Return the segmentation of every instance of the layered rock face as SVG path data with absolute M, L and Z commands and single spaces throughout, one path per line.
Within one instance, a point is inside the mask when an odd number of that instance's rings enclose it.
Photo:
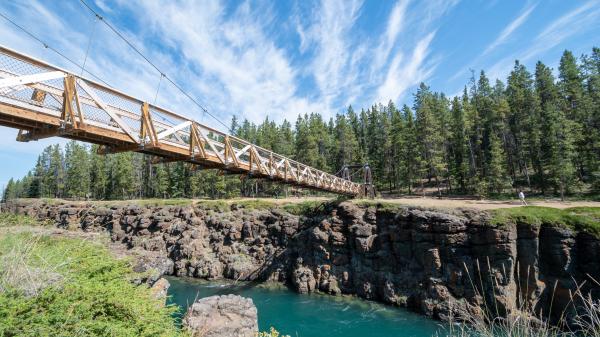
M 120 242 L 133 249 L 147 251 L 150 257 L 139 268 L 151 266 L 162 273 L 211 279 L 262 280 L 285 282 L 301 293 L 319 291 L 331 294 L 355 294 L 363 298 L 404 306 L 433 317 L 446 319 L 452 311 L 480 315 L 483 308 L 502 314 L 525 303 L 533 305 L 547 314 L 552 300 L 553 315 L 559 315 L 570 302 L 570 292 L 590 276 L 600 281 L 600 240 L 590 235 L 547 224 L 536 226 L 519 223 L 496 227 L 490 225 L 488 213 L 464 210 L 443 212 L 406 208 L 367 207 L 345 202 L 299 217 L 279 209 L 249 210 L 234 205 L 226 211 L 217 211 L 201 205 L 184 207 L 154 207 L 122 206 L 107 208 L 78 204 L 51 205 L 42 203 L 10 204 L 9 209 L 15 212 L 52 220 L 59 226 L 75 227 L 88 231 L 108 231 L 113 241 Z

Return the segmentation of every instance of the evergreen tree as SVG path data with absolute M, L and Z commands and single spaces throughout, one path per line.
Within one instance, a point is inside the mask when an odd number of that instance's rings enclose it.
M 109 194 L 107 192 L 108 182 L 108 178 L 107 157 L 98 154 L 98 145 L 92 145 L 90 152 L 90 190 L 92 197 L 99 200 L 104 199 L 109 197 Z
M 451 123 L 452 135 L 450 146 L 450 151 L 449 170 L 452 177 L 459 184 L 461 193 L 466 193 L 466 185 L 469 172 L 468 157 L 469 156 L 467 134 L 464 111 L 458 97 L 455 97 L 452 102 L 452 106 L 451 111 L 452 119 Z
M 537 123 L 536 100 L 533 91 L 533 81 L 530 74 L 523 65 L 516 61 L 513 71 L 510 74 L 508 79 L 507 96 L 511 112 L 508 118 L 509 123 L 511 145 L 515 150 L 510 154 L 514 157 L 511 161 L 517 166 L 513 170 L 521 174 L 525 177 L 527 186 L 531 188 L 530 170 L 531 158 L 536 158 L 537 155 L 536 142 L 531 140 L 538 136 L 534 129 L 538 126 Z
M 415 125 L 413 113 L 407 105 L 403 105 L 403 117 L 405 121 L 405 131 L 402 136 L 404 136 L 402 142 L 406 145 L 402 150 L 402 156 L 401 157 L 404 163 L 402 172 L 403 172 L 404 183 L 408 189 L 408 193 L 412 194 L 415 181 L 419 176 L 421 159 L 420 155 L 416 124 Z
M 565 112 L 566 116 L 572 123 L 573 140 L 577 150 L 577 156 L 575 156 L 576 165 L 581 179 L 587 182 L 591 177 L 591 173 L 597 169 L 596 167 L 590 167 L 589 164 L 597 161 L 597 156 L 590 150 L 589 144 L 594 142 L 591 136 L 599 131 L 589 127 L 594 126 L 587 122 L 591 111 L 590 103 L 585 95 L 584 86 L 584 80 L 575 58 L 570 51 L 565 51 L 560 59 L 559 70 L 559 91 L 563 101 L 562 110 Z
M 65 153 L 65 194 L 70 197 L 79 198 L 85 198 L 89 196 L 90 190 L 90 163 L 88 157 L 88 152 L 86 147 L 74 141 L 70 141 L 66 146 Z
M 336 118 L 334 130 L 334 135 L 332 147 L 333 158 L 332 159 L 332 166 L 337 170 L 341 169 L 344 165 L 357 163 L 359 159 L 359 149 L 357 140 L 351 126 L 344 115 L 338 114 Z
M 391 101 L 387 108 L 390 110 L 391 126 L 389 138 L 390 144 L 390 152 L 388 157 L 390 164 L 394 189 L 399 188 L 402 183 L 401 181 L 402 171 L 402 149 L 406 146 L 404 142 L 405 140 L 404 136 L 405 130 L 404 119 L 400 111 L 396 108 Z
M 440 173 L 444 170 L 443 145 L 444 140 L 441 137 L 440 126 L 439 121 L 435 117 L 435 97 L 424 83 L 421 84 L 415 95 L 415 120 L 417 135 L 419 141 L 421 157 L 420 169 L 422 169 L 421 178 L 435 179 L 439 195 L 440 191 Z
M 497 132 L 491 132 L 489 138 L 489 151 L 488 160 L 489 160 L 486 178 L 488 191 L 492 193 L 503 193 L 506 188 L 510 186 L 506 172 L 505 161 L 505 154 L 500 139 L 496 133 Z
M 63 197 L 64 183 L 64 157 L 60 146 L 57 144 L 50 148 L 49 158 L 48 163 L 48 169 L 42 183 L 47 186 L 50 196 L 57 198 Z
M 574 159 L 574 144 L 573 123 L 566 118 L 564 111 L 560 108 L 559 93 L 558 88 L 555 84 L 551 69 L 539 61 L 536 66 L 535 80 L 536 84 L 536 92 L 538 96 L 540 104 L 541 116 L 541 137 L 544 141 L 541 147 L 544 160 L 544 165 L 548 172 L 550 182 L 554 185 L 554 190 L 558 189 L 563 200 L 565 191 L 573 181 L 574 171 L 573 161 Z

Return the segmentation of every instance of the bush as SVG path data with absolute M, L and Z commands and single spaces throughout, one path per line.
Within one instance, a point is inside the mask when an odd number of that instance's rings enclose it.
M 104 247 L 78 239 L 71 239 L 21 233 L 0 235 L 0 336 L 178 336 L 182 332 L 175 326 L 172 316 L 176 308 L 162 306 L 161 301 L 152 298 L 149 288 L 142 286 L 135 286 L 128 280 L 132 274 L 132 270 L 125 261 L 115 260 Z

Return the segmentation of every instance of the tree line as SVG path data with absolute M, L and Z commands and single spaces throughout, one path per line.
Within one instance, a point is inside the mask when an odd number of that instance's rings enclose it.
M 562 54 L 557 73 L 539 61 L 532 72 L 517 60 L 506 81 L 497 80 L 492 83 L 483 71 L 473 75 L 460 96 L 452 97 L 433 91 L 422 82 L 414 95 L 412 106 L 404 105 L 398 108 L 391 100 L 387 105 L 377 104 L 357 112 L 351 107 L 327 121 L 320 113 L 301 114 L 293 125 L 285 120 L 279 124 L 267 118 L 258 125 L 246 120 L 240 122 L 234 117 L 231 124 L 231 133 L 241 138 L 327 172 L 338 172 L 344 164 L 367 163 L 372 167 L 376 190 L 388 193 L 423 193 L 427 190 L 439 195 L 465 195 L 490 196 L 513 193 L 520 188 L 541 195 L 596 194 L 600 193 L 600 48 L 593 48 L 592 53 L 577 58 L 568 50 Z M 282 195 L 290 192 L 289 188 L 264 180 L 242 178 L 215 171 L 197 170 L 185 163 L 152 164 L 152 158 L 138 153 L 122 153 L 104 156 L 96 153 L 97 147 L 71 141 L 63 149 L 57 145 L 47 147 L 39 157 L 36 166 L 22 179 L 9 181 L 4 194 L 5 198 L 34 197 L 91 198 L 95 199 L 200 197 L 219 198 L 254 195 Z

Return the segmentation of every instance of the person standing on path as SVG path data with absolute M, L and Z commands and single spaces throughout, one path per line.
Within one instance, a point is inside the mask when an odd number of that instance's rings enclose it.
M 525 200 L 525 196 L 523 192 L 524 191 L 519 191 L 518 196 L 520 200 L 523 205 L 527 206 L 527 202 Z

